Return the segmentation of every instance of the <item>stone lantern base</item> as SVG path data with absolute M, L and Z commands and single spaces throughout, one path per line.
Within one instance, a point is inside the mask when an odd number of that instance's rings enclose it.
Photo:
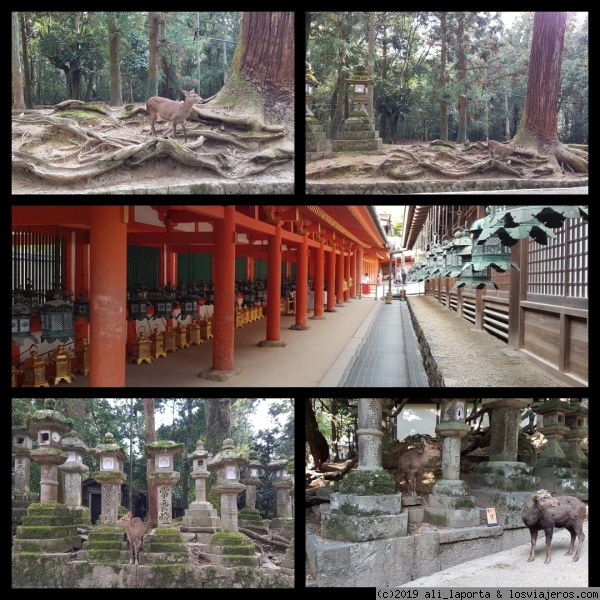
M 331 145 L 331 141 L 326 138 L 326 134 L 323 130 L 323 126 L 313 117 L 306 116 L 306 139 L 305 143 L 306 147 L 306 160 L 317 160 L 333 156 Z
M 259 556 L 255 549 L 254 543 L 244 534 L 235 532 L 218 532 L 212 536 L 209 548 L 209 552 L 199 554 L 204 558 L 208 559 L 213 564 L 231 567 L 238 566 L 242 566 L 255 567 L 259 566 Z
M 264 524 L 259 510 L 251 507 L 245 507 L 240 510 L 238 516 L 238 521 L 239 527 L 243 527 L 262 535 L 267 535 L 268 531 Z
M 56 503 L 34 503 L 28 507 L 27 514 L 22 521 L 22 525 L 18 526 L 13 548 L 13 553 L 58 553 L 81 547 L 81 538 L 77 531 L 77 525 L 91 525 L 90 510 L 86 507 L 69 507 Z M 40 523 L 52 523 L 52 525 L 44 525 Z
M 335 152 L 349 151 L 368 152 L 376 152 L 381 151 L 382 141 L 370 117 L 364 112 L 365 116 L 351 116 L 345 121 L 341 131 L 336 139 L 332 141 L 332 147 Z

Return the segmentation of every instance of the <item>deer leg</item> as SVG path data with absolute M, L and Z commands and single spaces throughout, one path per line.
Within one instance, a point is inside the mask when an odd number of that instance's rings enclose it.
M 551 547 L 553 532 L 553 528 L 548 528 L 550 529 L 545 530 L 546 542 L 546 557 L 544 563 L 548 565 L 551 561 Z
M 580 526 L 577 532 L 577 534 L 579 538 L 579 542 L 577 550 L 574 557 L 573 556 L 573 561 L 578 561 L 579 559 L 583 543 L 585 540 L 585 535 L 583 532 L 582 526 Z
M 570 532 L 571 538 L 570 544 L 568 549 L 565 555 L 569 555 L 573 554 L 574 547 L 577 535 L 576 531 L 572 528 L 568 528 L 566 529 Z
M 187 143 L 187 138 L 185 126 L 185 120 L 182 124 L 182 126 L 184 134 L 184 143 Z
M 538 532 L 537 530 L 530 530 L 531 538 L 531 547 L 530 554 L 528 560 L 528 562 L 532 562 L 535 558 L 535 549 L 537 540 Z

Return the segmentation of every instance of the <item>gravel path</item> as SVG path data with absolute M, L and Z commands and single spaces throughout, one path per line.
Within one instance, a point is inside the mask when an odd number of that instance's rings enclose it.
M 471 323 L 458 316 L 456 312 L 443 308 L 433 297 L 421 295 L 408 297 L 411 309 L 428 343 L 446 387 L 549 387 L 567 387 L 569 386 L 529 361 L 522 352 L 508 350 L 506 343 L 484 330 L 476 330 Z

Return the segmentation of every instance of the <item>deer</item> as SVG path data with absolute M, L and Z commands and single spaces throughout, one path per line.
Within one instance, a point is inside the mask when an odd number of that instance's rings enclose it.
M 145 533 L 145 527 L 143 521 L 138 517 L 132 517 L 132 513 L 130 511 L 117 521 L 116 524 L 124 527 L 129 541 L 131 555 L 130 564 L 135 564 L 139 565 L 139 555 L 142 545 L 143 537 Z
M 404 475 L 407 483 L 407 491 L 411 497 L 416 497 L 416 476 L 423 468 L 428 461 L 433 457 L 442 456 L 435 443 L 422 437 L 421 441 L 425 447 L 421 450 L 414 448 L 409 449 L 402 453 L 398 459 L 399 469 Z
M 505 145 L 493 140 L 488 141 L 488 150 L 492 158 L 494 158 L 494 153 L 503 158 L 505 158 L 511 155 L 515 152 L 514 148 Z
M 191 111 L 193 105 L 202 102 L 202 98 L 193 90 L 188 91 L 182 90 L 182 92 L 185 96 L 185 101 L 179 102 L 156 96 L 149 98 L 146 103 L 146 108 L 149 113 L 152 133 L 156 138 L 155 125 L 155 121 L 159 115 L 163 120 L 171 121 L 173 125 L 173 139 L 175 139 L 176 129 L 177 124 L 181 123 L 183 130 L 185 143 L 187 143 L 187 137 L 185 127 L 185 122 Z

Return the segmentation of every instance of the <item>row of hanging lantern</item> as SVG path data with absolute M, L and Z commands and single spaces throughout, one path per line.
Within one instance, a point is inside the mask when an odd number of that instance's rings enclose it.
M 41 329 L 41 341 L 54 342 L 54 341 L 67 342 L 75 337 L 73 320 L 86 315 L 82 314 L 78 305 L 78 313 L 75 312 L 75 305 L 70 299 L 71 294 L 63 287 L 57 284 L 54 289 L 45 292 L 45 302 L 39 304 L 39 294 L 33 290 L 31 285 L 27 283 L 25 291 L 20 288 L 13 291 L 13 298 L 11 328 L 12 338 L 19 347 L 26 341 L 37 342 L 36 338 L 31 333 L 31 323 L 35 314 L 39 314 Z M 86 316 L 89 320 L 89 309 Z
M 501 272 L 509 271 L 511 264 L 511 247 L 520 240 L 529 236 L 541 244 L 547 244 L 548 238 L 556 237 L 553 229 L 562 227 L 566 218 L 582 218 L 588 221 L 588 206 L 490 206 L 486 207 L 487 217 L 477 220 L 468 231 L 461 228 L 456 229 L 452 240 L 445 239 L 441 244 L 434 242 L 426 253 L 423 261 L 415 266 L 409 274 L 408 281 L 417 282 L 440 277 L 461 277 L 454 287 L 466 287 L 470 289 L 480 289 L 484 287 L 497 288 L 496 284 L 491 280 L 491 269 Z

